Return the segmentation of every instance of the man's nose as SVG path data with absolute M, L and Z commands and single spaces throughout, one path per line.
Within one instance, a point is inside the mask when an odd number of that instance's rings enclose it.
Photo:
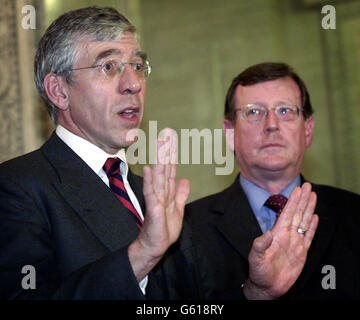
M 124 69 L 124 70 L 120 76 L 119 87 L 120 92 L 123 94 L 134 94 L 139 92 L 144 84 L 144 80 L 140 78 L 139 77 L 138 73 L 134 70 L 130 64 L 125 64 Z
M 276 115 L 275 110 L 273 109 L 269 109 L 266 117 L 265 118 L 265 123 L 264 130 L 270 132 L 276 131 L 279 130 L 279 121 L 280 121 Z

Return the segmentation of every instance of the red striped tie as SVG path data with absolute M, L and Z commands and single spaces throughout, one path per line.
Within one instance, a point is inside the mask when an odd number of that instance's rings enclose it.
M 135 221 L 139 229 L 141 229 L 143 222 L 139 214 L 133 205 L 131 201 L 124 185 L 122 177 L 120 173 L 120 166 L 121 160 L 118 158 L 108 158 L 103 168 L 109 179 L 109 184 L 110 188 L 121 202 L 128 210 L 131 215 Z

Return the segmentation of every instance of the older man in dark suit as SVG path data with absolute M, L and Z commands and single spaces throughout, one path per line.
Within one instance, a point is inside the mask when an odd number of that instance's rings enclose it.
M 146 78 L 150 73 L 151 67 L 137 41 L 135 27 L 122 15 L 112 8 L 90 7 L 65 13 L 52 23 L 40 41 L 35 60 L 35 78 L 38 89 L 46 103 L 51 117 L 57 126 L 56 131 L 39 150 L 2 164 L 0 168 L 0 284 L 0 297 L 6 298 L 121 299 L 142 299 L 146 296 L 155 299 L 171 299 L 190 296 L 192 279 L 187 279 L 187 257 L 178 251 L 167 250 L 177 239 L 182 229 L 184 206 L 190 190 L 189 182 L 183 178 L 176 185 L 176 165 L 162 161 L 152 168 L 145 166 L 144 181 L 129 170 L 124 149 L 132 143 L 130 131 L 139 127 L 143 116 L 146 84 Z
M 264 63 L 249 67 L 234 79 L 226 96 L 224 129 L 228 145 L 233 149 L 240 168 L 240 174 L 232 185 L 220 193 L 195 201 L 186 208 L 191 222 L 199 272 L 198 280 L 201 288 L 201 296 L 206 299 L 236 299 L 243 296 L 251 298 L 248 288 L 256 286 L 264 299 L 282 298 L 299 299 L 327 299 L 360 298 L 359 274 L 360 266 L 359 260 L 360 248 L 358 239 L 360 198 L 357 194 L 327 186 L 311 184 L 300 175 L 305 151 L 311 145 L 314 123 L 309 95 L 304 83 L 290 67 L 282 63 Z M 318 217 L 311 221 L 305 214 L 302 218 L 296 213 L 290 223 L 284 223 L 283 217 L 294 194 L 302 187 L 302 193 L 313 194 L 314 202 L 317 198 L 315 212 Z M 250 267 L 260 260 L 255 259 L 251 247 L 262 241 L 264 237 L 269 238 L 268 245 L 262 248 L 262 258 L 269 268 L 264 268 L 265 281 L 253 273 Z M 313 233 L 316 222 L 319 225 L 309 251 L 294 247 L 293 251 L 288 249 L 298 241 L 304 241 L 304 247 L 309 245 L 307 239 L 309 232 Z M 277 251 L 285 254 L 274 254 L 274 248 L 286 248 Z M 282 290 L 276 290 L 274 283 L 278 283 Z M 298 208 L 305 205 L 300 202 Z

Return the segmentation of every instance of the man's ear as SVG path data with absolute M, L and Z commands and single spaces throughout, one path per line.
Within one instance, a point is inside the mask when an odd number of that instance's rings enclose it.
M 45 76 L 44 81 L 44 86 L 46 93 L 48 97 L 54 105 L 55 105 L 61 110 L 66 110 L 68 107 L 68 97 L 65 86 L 64 85 L 64 80 L 60 77 L 54 73 L 50 73 Z
M 229 148 L 233 151 L 234 151 L 234 125 L 230 120 L 224 119 L 223 122 L 223 128 L 226 141 L 227 144 Z
M 313 136 L 314 122 L 313 116 L 311 115 L 310 117 L 305 120 L 305 125 L 304 123 L 305 129 L 305 140 L 306 146 L 307 148 L 311 146 Z

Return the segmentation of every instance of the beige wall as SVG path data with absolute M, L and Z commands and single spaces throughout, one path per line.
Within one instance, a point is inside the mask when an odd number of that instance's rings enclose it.
M 305 81 L 308 86 L 315 111 L 315 139 L 306 156 L 303 173 L 305 177 L 319 183 L 330 184 L 360 192 L 359 152 L 360 142 L 360 113 L 359 109 L 360 67 L 360 1 L 341 1 L 333 2 L 337 11 L 337 21 L 336 30 L 323 30 L 321 26 L 323 1 L 287 1 L 271 0 L 240 1 L 226 0 L 222 1 L 192 0 L 175 1 L 141 1 L 141 11 L 144 42 L 155 70 L 148 85 L 148 92 L 146 120 L 159 119 L 159 128 L 168 125 L 178 130 L 182 128 L 221 128 L 223 113 L 224 96 L 233 77 L 249 65 L 265 61 L 284 61 L 293 66 Z M 220 190 L 232 182 L 234 176 L 214 176 L 214 165 L 179 165 L 179 175 L 189 178 L 192 184 L 192 200 Z
M 53 1 L 49 0 L 35 1 L 39 12 L 39 27 L 34 31 L 22 32 L 19 27 L 20 9 L 22 2 L 1 0 L 7 9 L 0 12 L 1 59 L 0 70 L 0 151 L 1 161 L 36 148 L 49 135 L 49 122 L 44 120 L 44 113 L 31 82 L 32 57 L 36 41 L 44 26 L 60 13 L 69 9 L 94 4 L 115 6 L 132 20 L 140 32 L 142 45 L 148 53 L 154 70 L 148 81 L 146 110 L 143 128 L 147 129 L 150 120 L 158 120 L 158 131 L 167 126 L 174 128 L 179 134 L 181 129 L 221 129 L 224 97 L 232 78 L 249 65 L 265 61 L 283 61 L 293 66 L 307 84 L 315 111 L 315 137 L 306 157 L 303 172 L 306 178 L 318 183 L 330 184 L 360 193 L 360 112 L 358 106 L 360 98 L 360 1 L 331 1 L 336 9 L 336 30 L 325 30 L 321 28 L 321 7 L 327 2 L 320 0 L 293 1 L 287 0 L 220 0 L 173 0 Z M 219 191 L 231 183 L 237 173 L 225 176 L 215 176 L 215 164 L 179 165 L 179 175 L 190 179 L 192 186 L 191 200 Z M 10 73 L 8 69 L 9 61 L 18 61 L 20 68 Z M 15 35 L 15 39 L 4 36 L 10 32 Z M 141 173 L 141 166 L 136 166 L 135 170 Z

